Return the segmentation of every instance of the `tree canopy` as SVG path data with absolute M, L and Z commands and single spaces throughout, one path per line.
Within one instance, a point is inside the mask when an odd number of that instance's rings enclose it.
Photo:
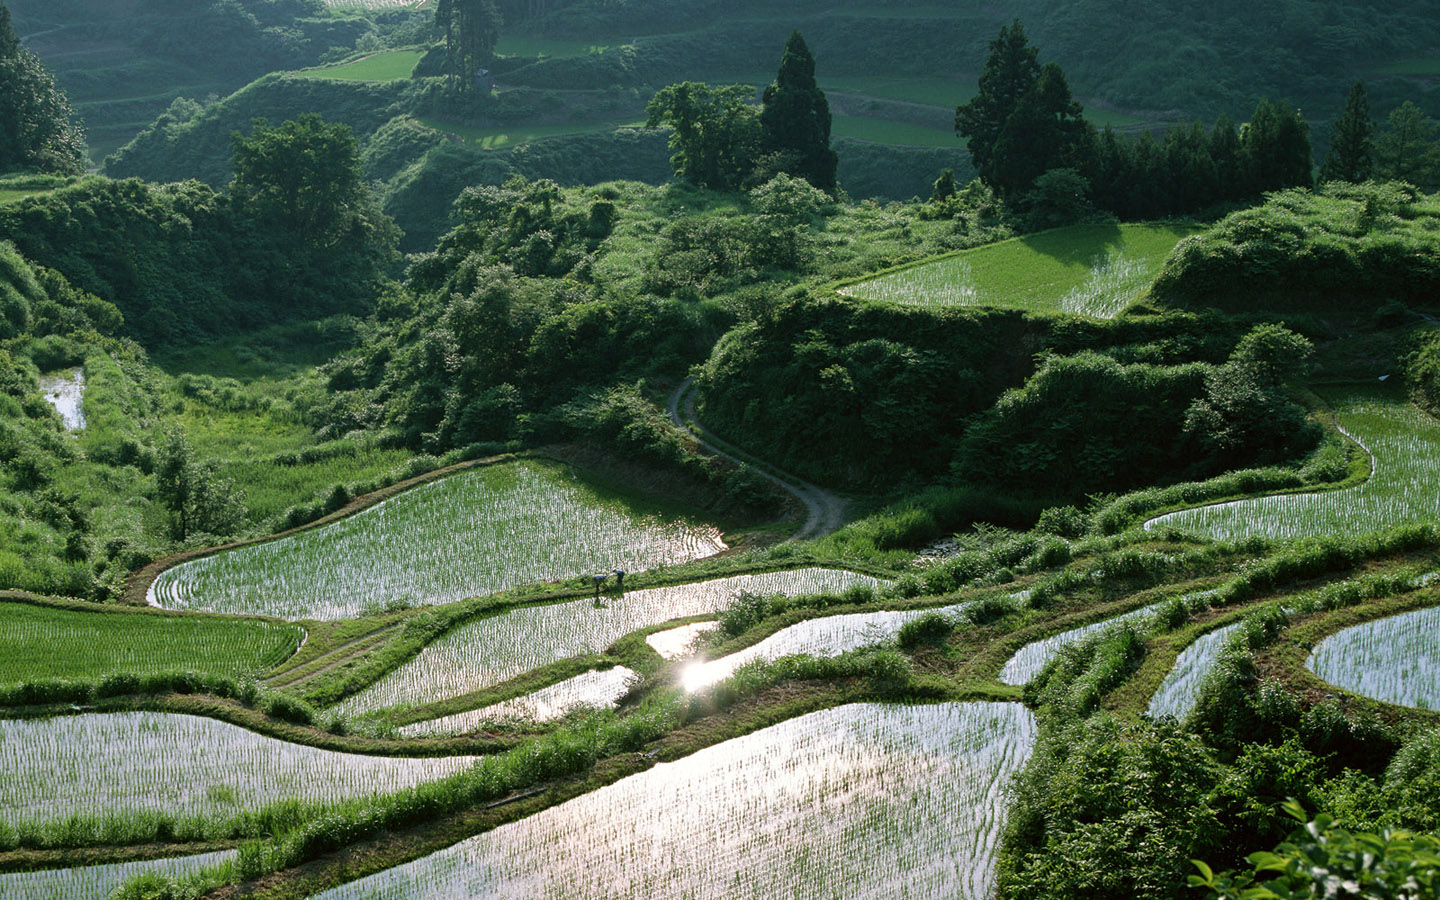
M 1352 88 L 1341 116 L 1334 126 L 1329 150 L 1320 171 L 1320 181 L 1340 180 L 1358 183 L 1370 179 L 1374 168 L 1374 124 L 1371 118 L 1368 96 L 1363 82 L 1357 82 Z
M 761 114 L 763 166 L 769 173 L 784 172 L 802 177 L 816 187 L 828 191 L 835 189 L 838 157 L 830 146 L 831 116 L 827 99 L 816 83 L 814 58 L 799 31 L 794 31 L 788 40 L 776 78 L 763 92 Z
M 471 90 L 475 84 L 475 74 L 481 68 L 490 64 L 502 21 L 501 14 L 493 0 L 440 0 L 435 8 L 435 24 L 444 35 L 446 51 L 446 70 L 453 88 L 463 91 Z
M 669 144 L 674 153 L 671 159 L 676 175 L 703 187 L 726 189 L 737 188 L 752 171 L 761 138 L 761 126 L 758 111 L 751 101 L 754 92 L 746 85 L 713 86 L 698 82 L 683 82 L 662 88 L 647 104 L 647 128 L 666 124 L 673 129 Z
M 85 142 L 83 129 L 73 121 L 73 113 L 66 95 L 56 87 L 50 74 L 35 55 L 21 44 L 13 29 L 8 7 L 0 1 L 0 172 L 16 169 L 35 169 L 43 172 L 78 173 L 84 170 Z

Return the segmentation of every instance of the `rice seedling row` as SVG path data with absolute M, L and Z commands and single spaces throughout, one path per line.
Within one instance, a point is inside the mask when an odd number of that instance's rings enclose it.
M 186 715 L 145 712 L 93 713 L 36 720 L 0 720 L 0 821 L 8 825 L 37 824 L 77 815 L 94 816 L 156 811 L 177 815 L 230 815 L 281 798 L 332 801 L 392 791 L 448 775 L 471 764 L 475 758 L 397 759 L 334 752 L 268 738 L 224 722 Z
M 1440 709 L 1440 606 L 1397 615 L 1347 628 L 1323 640 L 1315 647 L 1307 661 L 1307 666 L 1319 677 L 1341 688 L 1385 702 L 1429 709 Z
M 1152 719 L 1170 715 L 1181 722 L 1188 716 L 1198 699 L 1201 686 L 1212 670 L 1229 639 L 1242 624 L 1238 622 L 1204 634 L 1188 646 L 1178 657 L 1175 664 L 1153 696 L 1147 710 Z
M 784 628 L 752 646 L 721 658 L 688 666 L 681 677 L 686 690 L 695 691 L 730 677 L 742 666 L 759 660 L 770 661 L 786 656 L 802 654 L 818 657 L 833 657 L 861 647 L 892 642 L 906 623 L 931 613 L 952 614 L 964 608 L 965 603 L 936 609 L 873 612 L 829 616 L 807 620 Z
M 1195 229 L 1168 226 L 1128 225 L 1120 226 L 1077 226 L 1045 232 L 955 254 L 924 265 L 914 266 L 841 288 L 840 293 L 857 298 L 923 306 L 986 306 L 1050 312 L 1064 312 L 1110 319 L 1137 299 L 1155 277 L 1176 243 Z
M 602 651 L 626 634 L 673 619 L 718 612 L 739 592 L 801 594 L 840 591 L 856 585 L 880 585 L 880 580 L 846 571 L 814 568 L 725 578 L 671 587 L 639 590 L 608 598 L 599 606 L 589 599 L 510 610 L 461 625 L 425 647 L 416 657 L 338 705 L 340 712 L 351 715 L 399 705 L 432 702 L 489 687 L 554 661 Z
M 234 860 L 238 851 L 229 850 L 196 855 L 90 866 L 0 874 L 0 896 L 10 900 L 95 900 L 106 897 L 130 879 L 143 874 L 154 873 L 177 879 L 215 865 Z
M 853 705 L 813 713 L 665 764 L 423 858 L 316 895 L 313 900 L 435 900 L 458 897 L 757 898 L 791 897 L 986 898 L 993 890 L 996 853 L 1005 820 L 1005 795 L 1009 779 L 1033 749 L 1035 726 L 1032 714 L 1018 703 L 953 703 L 927 706 Z
M 38 383 L 45 399 L 61 417 L 67 429 L 75 431 L 83 430 L 85 426 L 85 418 L 83 408 L 83 399 L 85 383 L 83 369 L 75 368 L 64 371 L 42 375 Z
M 1236 540 L 1258 536 L 1279 540 L 1335 533 L 1358 534 L 1404 524 L 1440 520 L 1440 494 L 1434 487 L 1440 480 L 1440 424 L 1393 393 L 1358 388 L 1332 398 L 1339 424 L 1372 453 L 1375 467 L 1370 478 L 1359 486 L 1338 491 L 1261 497 L 1176 512 L 1148 521 L 1145 528 L 1173 527 L 1218 540 Z
M 362 614 L 396 603 L 415 605 L 443 603 L 526 584 L 615 568 L 636 571 L 698 559 L 726 549 L 716 529 L 678 519 L 638 516 L 607 502 L 562 466 L 526 461 L 468 471 L 414 488 L 351 517 L 276 541 L 244 547 L 189 562 L 163 572 L 150 588 L 150 601 L 158 606 L 329 620 Z
M 1062 648 L 1074 645 L 1104 630 L 1150 616 L 1158 610 L 1161 604 L 1157 603 L 1113 618 L 1080 627 L 1027 644 L 1018 651 L 1006 662 L 999 675 L 999 681 L 1008 685 L 1024 685 L 1037 675 L 1044 667 Z
M 719 621 L 706 621 L 681 626 L 663 631 L 652 633 L 646 637 L 646 643 L 664 659 L 669 660 L 679 659 L 691 654 L 700 636 L 719 627 Z
M 50 678 L 93 680 L 113 673 L 142 674 L 183 670 L 232 675 L 254 675 L 273 668 L 296 651 L 305 632 L 297 626 L 265 621 L 98 612 L 54 608 L 16 602 L 0 602 L 0 685 Z
M 613 708 L 640 678 L 638 673 L 623 666 L 617 666 L 607 670 L 590 671 L 523 696 L 478 709 L 404 726 L 398 731 L 404 737 L 418 737 L 465 733 L 476 729 L 485 723 L 524 721 L 539 723 L 554 720 L 580 708 Z

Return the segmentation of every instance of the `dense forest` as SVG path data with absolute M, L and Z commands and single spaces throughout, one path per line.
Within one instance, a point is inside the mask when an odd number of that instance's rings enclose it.
M 1433 643 L 1440 523 L 1440 308 L 1440 18 L 1426 3 L 1352 0 L 1175 10 L 1117 0 L 789 5 L 638 0 L 450 0 L 408 5 L 266 0 L 8 3 L 0 15 L 0 895 L 126 898 L 483 896 L 542 873 L 556 895 L 880 896 L 896 878 L 943 897 L 956 876 L 974 898 L 1440 897 L 1440 658 Z M 711 793 L 674 803 L 719 829 L 688 850 L 746 857 L 730 884 L 707 881 L 714 861 L 600 876 L 592 849 L 634 860 L 648 779 L 669 771 Z M 81 741 L 92 758 L 149 760 L 195 797 L 172 797 L 131 774 L 68 794 Z M 219 760 L 249 743 L 350 758 L 333 785 L 334 757 L 186 770 L 166 746 L 202 745 Z M 779 769 L 754 777 L 771 808 L 720 777 L 759 760 L 822 779 L 777 800 Z

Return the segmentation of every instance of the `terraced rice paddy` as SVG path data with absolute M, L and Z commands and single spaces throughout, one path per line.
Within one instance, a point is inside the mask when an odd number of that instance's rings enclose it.
M 410 78 L 423 53 L 415 50 L 398 50 L 374 54 L 344 64 L 300 71 L 293 74 L 303 77 L 328 78 L 349 81 L 365 81 L 388 82 Z
M 85 383 L 83 371 L 77 367 L 69 370 L 42 375 L 39 380 L 40 389 L 47 402 L 59 413 L 67 429 L 74 431 L 84 430 L 85 418 L 83 410 L 83 398 Z
M 879 585 L 880 580 L 840 570 L 806 569 L 726 578 L 672 587 L 631 591 L 598 607 L 589 599 L 516 609 L 463 624 L 430 644 L 413 659 L 341 703 L 337 709 L 350 715 L 398 705 L 432 702 L 492 686 L 548 663 L 579 655 L 601 652 L 625 634 L 673 619 L 718 612 L 740 591 L 796 595 L 840 591 L 855 585 Z
M 1136 225 L 1109 226 L 1087 225 L 1052 230 L 959 253 L 843 287 L 839 292 L 856 298 L 924 306 L 986 306 L 1046 312 L 1066 312 L 1098 318 L 1111 318 L 1135 301 L 1146 290 L 1179 240 L 1195 232 L 1191 227 Z
M 166 608 L 202 609 L 231 613 L 260 613 L 287 618 L 335 619 L 358 615 L 397 602 L 414 605 L 435 604 L 480 595 L 523 584 L 554 580 L 618 567 L 633 572 L 697 559 L 725 550 L 716 529 L 680 520 L 638 516 L 605 500 L 564 466 L 527 461 L 475 469 L 420 486 L 338 522 L 268 543 L 252 545 L 185 563 L 161 574 L 150 590 L 150 602 Z
M 1276 540 L 1336 533 L 1351 535 L 1440 518 L 1440 423 L 1403 400 L 1397 392 L 1374 389 L 1354 389 L 1328 396 L 1341 426 L 1373 454 L 1374 468 L 1370 479 L 1356 487 L 1330 492 L 1280 495 L 1242 500 L 1176 512 L 1148 521 L 1145 528 L 1172 527 L 1221 541 L 1260 536 Z
M 1005 792 L 1010 776 L 1030 756 L 1035 730 L 1033 715 L 1018 703 L 958 703 L 927 706 L 852 705 L 809 714 L 668 763 L 415 861 L 317 895 L 313 900 L 448 900 L 455 897 L 758 898 L 796 897 L 957 898 L 984 900 L 993 890 L 996 853 L 1005 818 Z
M 277 665 L 296 651 L 305 633 L 299 627 L 280 623 L 211 617 L 83 611 L 0 601 L 0 684 L 55 678 L 93 680 L 112 673 L 142 674 L 158 672 L 191 671 L 236 675 L 257 674 Z
M 96 900 L 107 896 L 130 879 L 146 873 L 155 873 L 177 878 L 235 858 L 236 851 L 231 850 L 190 856 L 70 868 L 0 874 L 0 896 L 10 900 Z
M 479 709 L 409 725 L 398 730 L 403 737 L 414 737 L 464 733 L 475 729 L 485 722 L 523 721 L 542 722 L 553 720 L 581 707 L 613 708 L 639 678 L 639 674 L 623 666 L 617 666 L 607 670 L 588 672 L 520 697 Z
M 669 660 L 677 659 L 687 655 L 701 635 L 719 628 L 719 622 L 707 621 L 682 626 L 651 634 L 646 637 L 646 643 L 663 658 Z
M 1024 685 L 1037 675 L 1044 667 L 1062 648 L 1076 644 L 1106 629 L 1130 622 L 1134 622 L 1155 612 L 1161 604 L 1154 604 L 1116 617 L 1084 626 L 1027 644 L 1008 660 L 1000 672 L 999 679 L 1002 683 L 1010 685 Z
M 1198 701 L 1200 688 L 1213 668 L 1226 644 L 1241 624 L 1237 622 L 1204 634 L 1185 649 L 1178 657 L 1174 666 L 1150 701 L 1147 712 L 1152 718 L 1169 716 L 1183 722 Z
M 0 823 L 46 822 L 74 816 L 97 816 L 144 811 L 163 811 L 177 815 L 231 815 L 282 798 L 327 801 L 393 791 L 447 775 L 469 766 L 474 758 L 395 759 L 327 751 L 265 737 L 227 723 L 199 717 L 149 712 L 69 715 L 41 720 L 0 720 Z
M 759 660 L 771 661 L 786 656 L 804 654 L 817 657 L 832 657 L 864 646 L 893 642 L 904 624 L 931 613 L 952 614 L 962 609 L 965 604 L 934 609 L 886 611 L 829 616 L 803 621 L 782 629 L 753 646 L 715 660 L 695 664 L 687 668 L 682 676 L 685 689 L 695 691 L 730 677 L 741 666 Z
M 1319 642 L 1306 663 L 1317 676 L 1337 686 L 1361 695 L 1390 703 L 1430 709 L 1440 709 L 1440 607 L 1397 615 L 1345 629 Z

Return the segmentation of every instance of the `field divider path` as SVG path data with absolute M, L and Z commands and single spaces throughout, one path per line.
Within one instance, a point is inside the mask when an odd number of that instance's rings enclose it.
M 671 394 L 667 404 L 667 411 L 674 425 L 691 434 L 706 451 L 749 469 L 799 500 L 807 510 L 807 520 L 786 542 L 819 538 L 835 532 L 844 525 L 849 500 L 789 474 L 729 443 L 704 427 L 695 416 L 694 377 L 686 377 Z
M 298 686 L 330 671 L 356 656 L 358 651 L 363 653 L 382 641 L 386 635 L 400 627 L 403 622 L 396 622 L 355 638 L 301 665 L 266 677 L 263 681 L 272 687 L 286 689 Z

